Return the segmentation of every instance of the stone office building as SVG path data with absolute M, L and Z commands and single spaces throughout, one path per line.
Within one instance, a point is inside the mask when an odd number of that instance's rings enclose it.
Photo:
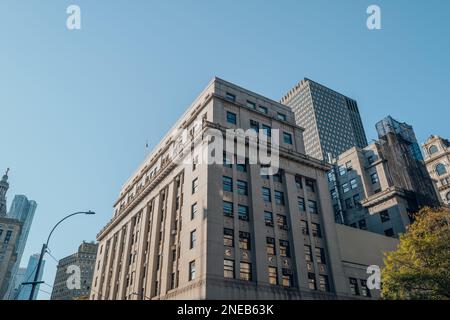
M 340 243 L 346 245 L 361 238 L 372 240 L 374 234 L 335 225 L 328 187 L 326 173 L 331 168 L 329 164 L 305 155 L 302 129 L 295 124 L 294 115 L 289 107 L 215 77 L 192 104 L 162 141 L 124 185 L 114 206 L 114 214 L 111 220 L 98 234 L 99 247 L 90 299 L 94 300 L 147 299 L 327 299 L 377 296 L 376 292 L 371 294 L 366 285 L 366 265 L 381 263 L 382 250 L 393 250 L 396 240 L 376 235 L 380 247 L 369 246 L 355 251 L 360 253 L 355 260 L 350 249 L 339 248 Z M 280 138 L 279 144 L 280 169 L 277 175 L 261 176 L 259 164 L 230 164 L 229 154 L 224 154 L 225 164 L 179 164 L 174 162 L 169 149 L 177 143 L 171 134 L 178 129 L 187 129 L 193 141 L 181 147 L 190 148 L 203 142 L 209 128 L 221 130 L 231 128 L 262 129 L 268 136 L 278 128 Z

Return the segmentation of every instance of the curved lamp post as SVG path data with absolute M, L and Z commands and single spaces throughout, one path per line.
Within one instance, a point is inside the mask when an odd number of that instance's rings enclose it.
M 96 213 L 92 211 L 83 211 L 81 212 L 76 212 L 69 215 L 60 220 L 52 229 L 47 239 L 47 242 L 43 244 L 38 263 L 37 265 L 33 282 L 23 283 L 24 284 L 28 284 L 32 285 L 32 288 L 30 293 L 29 300 L 33 300 L 33 298 L 35 291 L 37 285 L 41 283 L 42 283 L 42 281 L 38 281 L 38 279 L 43 259 L 49 244 L 50 238 L 55 229 L 64 221 L 69 218 L 73 216 L 83 214 L 89 215 L 93 215 Z

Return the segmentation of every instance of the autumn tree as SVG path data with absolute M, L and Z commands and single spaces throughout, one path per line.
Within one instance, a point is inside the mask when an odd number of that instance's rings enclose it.
M 450 299 L 450 208 L 422 208 L 415 216 L 415 220 L 400 237 L 400 241 L 396 251 L 386 253 L 384 261 L 386 266 L 382 269 L 382 299 Z

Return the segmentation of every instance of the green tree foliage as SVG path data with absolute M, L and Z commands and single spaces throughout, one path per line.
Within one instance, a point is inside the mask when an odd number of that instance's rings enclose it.
M 423 208 L 416 214 L 414 223 L 409 226 L 406 233 L 400 236 L 400 241 L 396 251 L 385 254 L 385 266 L 382 270 L 382 299 L 430 299 L 434 300 L 443 299 L 450 300 L 450 210 L 446 208 L 433 209 L 429 208 Z

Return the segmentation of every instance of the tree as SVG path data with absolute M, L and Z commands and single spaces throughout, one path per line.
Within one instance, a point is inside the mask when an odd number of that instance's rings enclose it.
M 384 261 L 385 266 L 382 270 L 382 299 L 430 299 L 434 300 L 441 299 L 450 300 L 450 208 L 422 208 L 415 216 L 415 220 L 407 229 L 406 233 L 400 236 L 400 241 L 396 251 L 386 253 Z

